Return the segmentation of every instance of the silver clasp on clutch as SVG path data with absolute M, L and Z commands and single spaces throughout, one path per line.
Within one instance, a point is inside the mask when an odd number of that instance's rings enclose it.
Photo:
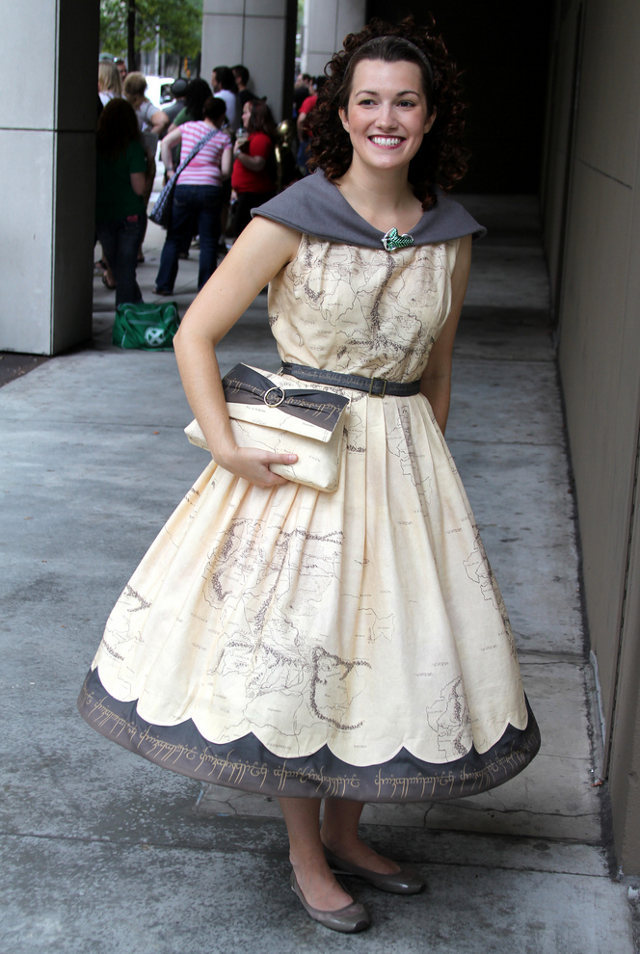
M 267 407 L 277 407 L 283 403 L 286 397 L 286 392 L 281 386 L 273 386 L 264 393 L 263 401 Z M 280 396 L 273 399 L 269 398 L 269 395 L 273 392 L 279 392 Z

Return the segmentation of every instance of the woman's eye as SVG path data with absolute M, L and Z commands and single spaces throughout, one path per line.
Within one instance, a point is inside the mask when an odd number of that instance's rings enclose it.
M 363 106 L 373 105 L 374 104 L 374 100 L 370 98 L 366 98 L 368 99 L 363 99 L 359 101 L 358 100 L 358 105 Z
M 399 105 L 404 108 L 408 107 L 412 107 L 416 105 L 417 104 L 413 101 L 409 100 L 404 100 L 399 102 Z

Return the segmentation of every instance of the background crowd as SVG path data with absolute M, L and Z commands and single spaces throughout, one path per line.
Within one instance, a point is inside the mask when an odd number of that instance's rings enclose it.
M 154 289 L 155 295 L 172 296 L 180 259 L 188 256 L 192 243 L 199 246 L 198 290 L 206 283 L 224 252 L 250 221 L 251 210 L 308 172 L 306 164 L 313 109 L 322 77 L 314 80 L 306 74 L 298 76 L 294 86 L 294 116 L 277 127 L 269 104 L 251 88 L 250 72 L 244 65 L 214 67 L 210 83 L 201 78 L 175 80 L 170 86 L 170 101 L 159 106 L 149 100 L 147 80 L 139 71 L 128 72 L 124 60 L 101 59 L 98 63 L 96 237 L 101 247 L 100 268 L 104 285 L 115 290 L 116 305 L 143 301 L 136 277 L 137 264 L 144 260 L 143 248 L 149 203 L 156 179 L 158 155 L 163 163 L 163 182 L 177 176 L 171 199 L 171 214 Z

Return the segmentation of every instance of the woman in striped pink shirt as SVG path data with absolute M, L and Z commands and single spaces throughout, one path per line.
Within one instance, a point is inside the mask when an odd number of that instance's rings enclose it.
M 184 160 L 199 141 L 212 132 L 212 136 L 181 173 L 174 192 L 171 221 L 163 249 L 156 281 L 155 294 L 172 295 L 177 274 L 180 249 L 186 246 L 195 233 L 200 237 L 198 289 L 202 288 L 216 267 L 220 222 L 222 183 L 230 174 L 232 161 L 231 138 L 222 128 L 225 116 L 225 102 L 218 98 L 210 97 L 203 105 L 203 120 L 184 123 L 166 136 L 162 142 L 161 155 L 169 177 L 175 173 L 171 155 L 173 147 L 181 143 L 180 161 Z

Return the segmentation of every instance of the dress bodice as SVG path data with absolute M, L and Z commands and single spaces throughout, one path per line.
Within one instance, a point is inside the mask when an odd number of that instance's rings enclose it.
M 332 370 L 386 378 L 396 381 L 410 381 L 419 378 L 426 365 L 431 347 L 441 330 L 451 307 L 451 278 L 460 239 L 406 248 L 395 252 L 327 241 L 303 233 L 296 256 L 271 282 L 269 292 L 269 318 L 282 360 Z

